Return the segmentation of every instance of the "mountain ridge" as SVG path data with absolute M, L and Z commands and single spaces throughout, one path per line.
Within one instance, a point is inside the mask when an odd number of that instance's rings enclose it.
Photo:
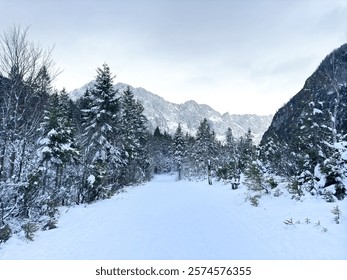
M 312 193 L 324 194 L 326 201 L 331 202 L 335 199 L 330 199 L 333 195 L 338 199 L 343 199 L 347 194 L 346 190 L 347 170 L 347 52 L 347 44 L 344 44 L 326 56 L 312 75 L 308 77 L 302 89 L 277 111 L 270 126 L 264 134 L 260 144 L 260 150 L 263 157 L 268 160 L 270 168 L 278 174 L 296 178 L 298 186 L 310 191 Z
M 253 134 L 255 143 L 259 143 L 263 134 L 270 124 L 272 119 L 272 115 L 259 116 L 254 114 L 231 114 L 227 112 L 222 114 L 206 104 L 200 104 L 193 100 L 189 100 L 179 104 L 167 101 L 162 97 L 151 92 L 141 87 L 136 88 L 124 83 L 118 83 L 113 86 L 121 94 L 128 86 L 133 91 L 135 98 L 139 100 L 145 108 L 144 113 L 149 121 L 149 128 L 152 132 L 158 126 L 161 131 L 165 131 L 170 134 L 174 133 L 180 122 L 184 132 L 194 136 L 200 123 L 204 118 L 208 119 L 212 128 L 215 132 L 218 139 L 223 140 L 228 127 L 231 127 L 235 138 L 239 138 L 247 133 L 250 128 Z M 74 101 L 82 97 L 86 89 L 93 87 L 95 81 L 91 81 L 80 88 L 74 90 L 69 93 L 71 99 Z

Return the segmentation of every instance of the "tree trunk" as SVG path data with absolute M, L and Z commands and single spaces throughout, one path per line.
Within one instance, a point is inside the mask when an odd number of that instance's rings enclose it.
M 209 159 L 208 162 L 208 184 L 211 185 L 212 185 L 211 170 L 211 163 Z

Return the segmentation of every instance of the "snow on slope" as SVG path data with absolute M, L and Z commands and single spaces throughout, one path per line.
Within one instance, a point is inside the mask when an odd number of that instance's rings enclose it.
M 60 209 L 62 213 L 57 229 L 38 233 L 33 242 L 28 242 L 14 237 L 0 247 L 0 259 L 127 259 L 131 260 L 160 259 L 276 259 L 347 259 L 347 222 L 345 218 L 347 211 L 346 201 L 330 204 L 314 197 L 305 198 L 304 202 L 299 202 L 284 196 L 276 197 L 271 195 L 262 197 L 258 207 L 251 206 L 249 202 L 244 200 L 246 189 L 231 190 L 229 186 L 216 182 L 210 187 L 205 182 L 175 181 L 175 176 L 162 175 L 145 185 L 129 188 L 124 192 L 109 199 L 92 204 Z M 331 209 L 338 204 L 343 216 L 340 224 L 334 223 Z M 301 223 L 290 226 L 283 223 L 290 218 Z M 305 218 L 312 220 L 309 224 L 304 223 Z M 313 225 L 319 220 L 320 226 Z M 323 227 L 327 228 L 327 232 L 322 231 Z
M 229 113 L 221 114 L 205 104 L 199 104 L 194 101 L 188 101 L 182 104 L 177 104 L 169 102 L 161 97 L 150 92 L 142 88 L 134 88 L 130 86 L 134 94 L 135 98 L 139 100 L 143 105 L 145 109 L 144 113 L 148 119 L 152 132 L 158 126 L 161 130 L 173 134 L 180 122 L 185 133 L 188 132 L 194 136 L 198 127 L 203 118 L 207 118 L 219 139 L 224 139 L 228 127 L 231 127 L 235 137 L 239 138 L 245 134 L 250 127 L 254 135 L 255 142 L 259 143 L 262 136 L 269 126 L 273 116 L 260 116 L 248 114 L 242 115 L 230 115 Z M 70 93 L 70 97 L 75 101 L 82 96 L 87 88 L 91 88 L 95 82 L 90 82 L 81 88 L 75 90 Z M 114 87 L 122 92 L 126 89 L 128 85 L 123 83 L 117 83 Z

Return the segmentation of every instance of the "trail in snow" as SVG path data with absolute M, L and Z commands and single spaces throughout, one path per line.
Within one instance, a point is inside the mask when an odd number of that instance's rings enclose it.
M 109 199 L 92 204 L 60 209 L 62 213 L 57 229 L 38 233 L 33 242 L 24 241 L 14 237 L 0 247 L 0 259 L 157 259 L 312 259 L 347 259 L 347 223 L 343 216 L 347 213 L 346 201 L 336 204 L 329 204 L 317 198 L 308 198 L 303 202 L 298 202 L 286 197 L 263 196 L 258 207 L 253 207 L 244 198 L 247 190 L 243 187 L 237 190 L 231 190 L 229 186 L 216 182 L 211 186 L 204 182 L 175 181 L 174 176 L 163 175 L 142 186 L 127 188 L 126 191 Z M 331 209 L 338 204 L 343 214 L 340 224 L 334 224 Z M 283 221 L 290 218 L 301 223 L 293 226 L 286 226 Z M 311 223 L 307 224 L 303 221 L 310 218 Z M 323 227 L 327 228 L 327 233 L 322 231 Z M 320 226 L 313 225 L 319 220 Z

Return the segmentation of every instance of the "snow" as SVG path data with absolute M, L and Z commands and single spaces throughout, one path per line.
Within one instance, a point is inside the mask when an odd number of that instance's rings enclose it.
M 58 134 L 56 130 L 55 129 L 51 129 L 47 134 L 48 137 L 50 137 Z
M 153 181 L 137 187 L 130 187 L 109 199 L 92 204 L 60 209 L 61 215 L 56 229 L 38 232 L 33 242 L 29 242 L 14 236 L 7 243 L 0 245 L 0 259 L 127 259 L 131 260 L 160 259 L 172 260 L 217 259 L 347 259 L 347 222 L 345 218 L 347 211 L 346 200 L 335 203 L 327 203 L 320 198 L 311 196 L 304 197 L 303 202 L 290 199 L 286 194 L 276 197 L 272 194 L 264 195 L 260 198 L 258 207 L 251 206 L 250 202 L 244 200 L 248 193 L 245 185 L 236 190 L 220 182 L 214 182 L 210 187 L 207 182 L 176 181 L 176 175 L 162 175 L 156 177 Z M 337 204 L 342 213 L 340 224 L 334 223 L 334 215 L 330 212 Z M 293 219 L 294 225 L 286 225 L 283 221 Z M 320 225 L 315 225 L 319 221 Z
M 88 185 L 93 185 L 95 181 L 95 176 L 93 175 L 89 175 L 87 179 L 88 183 L 90 184 Z
M 313 115 L 318 114 L 322 114 L 323 113 L 320 109 L 314 108 L 313 111 Z

